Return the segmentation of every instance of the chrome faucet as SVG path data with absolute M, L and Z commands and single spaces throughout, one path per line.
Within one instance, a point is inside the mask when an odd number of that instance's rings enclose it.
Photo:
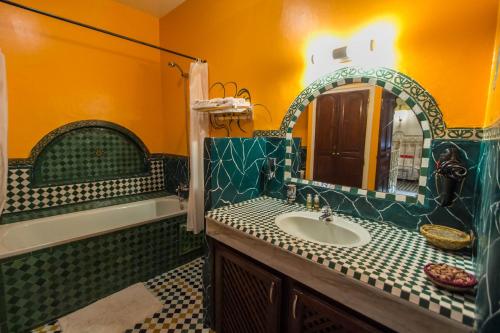
M 319 221 L 324 222 L 332 222 L 333 220 L 333 212 L 329 205 L 324 205 L 321 211 L 321 215 L 319 217 Z

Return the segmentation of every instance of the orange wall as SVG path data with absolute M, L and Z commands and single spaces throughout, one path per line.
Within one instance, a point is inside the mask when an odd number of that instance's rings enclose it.
M 361 0 L 357 1 L 333 0 L 254 0 L 240 1 L 220 0 L 216 1 L 189 0 L 160 20 L 161 45 L 208 59 L 211 81 L 237 81 L 240 85 L 250 89 L 254 102 L 265 104 L 272 111 L 272 121 L 263 113 L 257 113 L 254 125 L 247 125 L 245 129 L 274 129 L 279 127 L 282 117 L 290 104 L 304 86 L 304 75 L 307 65 L 306 48 L 311 39 L 320 34 L 349 38 L 371 23 L 386 20 L 395 26 L 395 68 L 411 76 L 428 89 L 437 100 L 443 112 L 446 123 L 450 127 L 483 126 L 496 22 L 497 0 L 482 0 L 474 2 L 464 0 L 442 1 L 427 0 L 413 1 L 386 0 L 382 1 Z M 181 110 L 174 101 L 179 98 L 177 90 L 164 91 L 173 107 L 167 111 L 171 120 L 180 121 L 184 118 Z M 183 141 L 175 137 L 182 135 L 178 129 L 168 135 L 169 140 Z M 234 135 L 242 135 L 235 130 Z
M 484 126 L 487 127 L 494 125 L 500 126 L 499 121 L 500 123 L 500 8 L 499 6 L 494 48 L 491 70 L 491 80 L 488 93 L 488 100 L 487 109 L 484 121 Z
M 27 157 L 31 149 L 42 136 L 55 128 L 72 121 L 87 119 L 101 119 L 118 123 L 134 131 L 145 143 L 152 152 L 166 151 L 164 117 L 162 108 L 160 58 L 159 52 L 111 37 L 8 6 L 0 3 L 0 47 L 6 56 L 9 106 L 9 157 Z M 159 44 L 159 22 L 157 18 L 110 0 L 47 0 L 43 1 L 23 0 L 21 3 L 155 44 Z

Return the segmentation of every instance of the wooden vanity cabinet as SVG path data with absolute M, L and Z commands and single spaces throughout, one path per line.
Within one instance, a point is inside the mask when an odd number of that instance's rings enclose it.
M 217 246 L 215 254 L 215 320 L 217 333 L 263 333 L 280 332 L 281 314 L 282 282 L 281 278 L 257 265 L 226 247 Z
M 296 333 L 338 333 L 390 332 L 390 330 L 355 312 L 305 287 L 291 279 L 249 258 L 222 244 L 215 242 L 214 270 L 215 288 L 215 328 L 217 333 L 279 333 L 283 332 Z
M 384 332 L 367 322 L 342 309 L 322 300 L 311 293 L 294 287 L 290 290 L 287 333 L 314 333 L 325 332 L 354 333 L 377 332 Z

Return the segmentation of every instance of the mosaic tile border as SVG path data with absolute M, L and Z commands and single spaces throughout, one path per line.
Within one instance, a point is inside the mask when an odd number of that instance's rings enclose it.
M 497 121 L 497 122 L 492 125 L 488 127 L 484 128 L 484 131 L 483 140 L 500 140 L 500 120 Z
M 62 206 L 77 207 L 74 205 L 120 197 L 129 197 L 141 194 L 165 191 L 167 182 L 166 172 L 174 173 L 167 183 L 171 185 L 175 182 L 174 178 L 187 178 L 181 174 L 183 170 L 182 166 L 177 167 L 180 171 L 167 168 L 176 157 L 165 154 L 151 154 L 141 139 L 129 130 L 117 124 L 105 121 L 95 120 L 85 120 L 67 124 L 52 131 L 40 140 L 32 150 L 29 158 L 21 159 L 9 159 L 7 202 L 3 212 L 6 217 L 10 214 L 38 210 L 48 210 Z M 34 181 L 33 176 L 38 157 L 40 157 L 44 149 L 53 142 L 60 139 L 60 136 L 75 130 L 94 128 L 106 130 L 110 129 L 125 137 L 125 140 L 131 142 L 144 157 L 145 172 L 140 174 L 123 175 L 117 174 L 102 179 L 88 180 L 77 180 L 68 183 L 60 184 L 37 185 Z M 119 149 L 116 157 L 119 163 L 129 164 L 126 152 Z M 68 150 L 74 156 L 80 153 L 73 151 L 74 141 L 69 141 Z M 52 164 L 56 169 L 64 165 L 65 161 L 59 163 L 56 159 Z M 109 146 L 110 151 L 121 145 L 117 144 Z M 12 221 L 17 220 L 13 216 Z
M 427 120 L 429 124 L 432 138 L 466 139 L 479 140 L 483 137 L 483 128 L 447 128 L 441 112 L 437 103 L 430 93 L 417 82 L 410 77 L 402 73 L 389 68 L 380 67 L 367 69 L 359 67 L 345 67 L 324 76 L 315 81 L 303 90 L 292 103 L 284 117 L 279 129 L 275 130 L 258 130 L 254 131 L 254 136 L 285 137 L 290 123 L 294 118 L 298 109 L 304 110 L 306 106 L 319 94 L 320 89 L 332 85 L 329 89 L 324 89 L 321 93 L 327 90 L 340 86 L 356 82 L 371 83 L 386 88 L 394 93 L 407 102 L 407 103 L 417 114 L 419 121 L 423 117 Z M 422 116 L 418 117 L 419 114 L 423 114 Z
M 114 130 L 123 134 L 133 141 L 144 152 L 148 158 L 151 155 L 147 147 L 140 138 L 128 129 L 115 123 L 101 120 L 84 120 L 80 121 L 77 121 L 66 124 L 53 130 L 44 136 L 32 149 L 29 158 L 21 158 L 11 159 L 8 161 L 14 165 L 26 165 L 33 164 L 42 151 L 56 138 L 71 131 L 84 128 L 93 127 L 100 127 Z
M 336 215 L 350 220 L 365 227 L 371 234 L 372 240 L 368 245 L 357 248 L 344 248 L 318 244 L 298 239 L 284 232 L 275 225 L 274 218 L 280 214 L 295 211 L 306 211 L 305 206 L 296 204 L 291 205 L 282 200 L 266 197 L 258 198 L 209 211 L 207 216 L 219 222 L 316 263 L 334 270 L 435 313 L 472 327 L 475 322 L 475 301 L 472 295 L 451 293 L 436 287 L 427 279 L 422 269 L 427 262 L 445 262 L 473 272 L 474 268 L 472 258 L 464 253 L 456 252 L 445 252 L 428 245 L 424 238 L 416 232 L 403 229 L 386 223 L 372 222 L 346 215 L 336 213 Z
M 70 213 L 106 207 L 128 203 L 163 197 L 171 195 L 171 192 L 161 191 L 148 193 L 138 194 L 129 196 L 117 197 L 108 199 L 104 199 L 80 203 L 59 206 L 43 209 L 39 209 L 7 214 L 0 216 L 0 224 L 6 224 L 41 218 Z
M 383 68 L 372 70 L 365 70 L 357 68 L 344 68 L 320 78 L 304 89 L 291 105 L 281 125 L 281 130 L 286 130 L 285 182 L 289 182 L 322 187 L 355 194 L 384 199 L 394 200 L 411 204 L 416 203 L 424 204 L 425 199 L 431 142 L 433 136 L 440 137 L 446 130 L 442 115 L 433 97 L 415 81 L 403 74 L 392 70 Z M 334 185 L 292 177 L 292 170 L 293 147 L 292 136 L 293 127 L 308 104 L 314 100 L 317 96 L 329 90 L 352 83 L 366 83 L 379 86 L 391 92 L 406 102 L 415 112 L 423 131 L 424 139 L 422 153 L 422 163 L 420 168 L 418 193 L 416 197 L 361 189 L 347 186 Z
M 285 175 L 284 181 L 327 188 L 348 193 L 414 204 L 417 203 L 424 206 L 427 181 L 427 172 L 429 165 L 431 139 L 437 138 L 480 140 L 483 135 L 483 128 L 447 128 L 438 105 L 430 93 L 414 80 L 402 73 L 388 68 L 365 69 L 361 68 L 345 67 L 320 78 L 304 89 L 293 102 L 284 117 L 279 130 L 265 131 L 255 131 L 254 136 L 275 136 L 286 138 Z M 379 86 L 388 90 L 403 100 L 413 109 L 423 129 L 424 145 L 422 152 L 422 162 L 420 170 L 418 192 L 416 196 L 403 195 L 367 190 L 345 186 L 335 185 L 295 178 L 292 173 L 292 161 L 293 155 L 292 133 L 293 127 L 306 106 L 322 93 L 328 90 L 351 83 L 367 83 Z
M 34 187 L 31 181 L 31 176 L 32 168 L 9 168 L 8 173 L 8 183 L 7 187 L 8 195 L 6 205 L 4 209 L 5 214 L 40 209 L 104 199 L 121 196 L 161 191 L 165 190 L 164 169 L 164 159 L 156 160 L 151 159 L 150 162 L 150 175 L 141 177 L 122 178 L 92 182 L 42 187 Z

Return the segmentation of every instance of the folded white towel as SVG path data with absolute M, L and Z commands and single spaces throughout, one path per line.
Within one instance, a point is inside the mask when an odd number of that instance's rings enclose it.
M 226 98 L 216 98 L 208 100 L 196 100 L 191 107 L 195 110 L 200 110 L 214 108 L 247 108 L 251 106 L 250 102 L 243 98 L 228 97 Z

